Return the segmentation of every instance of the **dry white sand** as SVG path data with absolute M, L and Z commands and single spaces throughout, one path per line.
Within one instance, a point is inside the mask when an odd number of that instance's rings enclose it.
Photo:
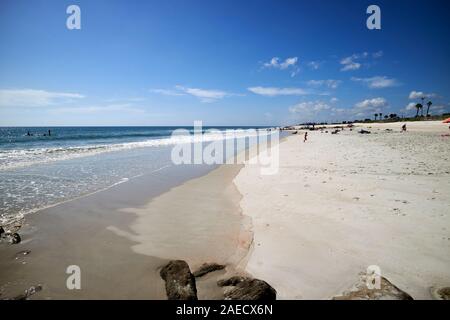
M 448 125 L 437 122 L 407 123 L 408 133 L 399 133 L 402 123 L 382 124 L 369 124 L 363 128 L 373 131 L 370 135 L 357 134 L 358 127 L 351 132 L 347 129 L 335 136 L 318 131 L 310 132 L 308 142 L 303 144 L 303 134 L 290 136 L 280 144 L 280 168 L 277 175 L 261 175 L 258 165 L 246 165 L 235 178 L 235 183 L 243 197 L 241 203 L 243 214 L 252 217 L 254 237 L 252 248 L 243 267 L 255 277 L 268 281 L 278 291 L 278 299 L 326 299 L 336 295 L 349 288 L 369 265 L 379 265 L 382 275 L 417 299 L 430 299 L 429 288 L 433 286 L 450 286 L 450 137 L 440 136 L 449 133 Z M 386 132 L 386 128 L 392 128 L 395 132 Z

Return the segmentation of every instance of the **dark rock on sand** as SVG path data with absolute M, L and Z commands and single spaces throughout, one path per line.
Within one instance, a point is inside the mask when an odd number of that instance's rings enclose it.
M 179 260 L 172 260 L 165 266 L 164 266 L 160 272 L 160 275 L 165 282 L 167 296 L 169 300 L 197 300 L 197 291 L 196 287 L 195 278 L 191 272 L 188 265 L 185 261 Z
M 235 276 L 225 280 L 220 280 L 217 284 L 222 287 L 227 286 L 231 286 L 230 290 L 226 290 L 224 295 L 226 300 L 250 300 L 271 301 L 276 300 L 276 291 L 269 284 L 262 280 L 249 278 L 245 277 Z
M 17 244 L 21 242 L 21 238 L 19 234 L 17 233 L 12 233 L 9 231 L 5 232 L 3 228 L 1 226 L 0 229 L 0 239 L 4 239 L 10 243 L 11 244 Z
M 19 234 L 18 233 L 14 233 L 13 235 L 12 233 L 11 239 L 11 243 L 13 244 L 17 244 L 21 242 L 21 238 Z
M 29 297 L 42 290 L 42 286 L 40 285 L 36 285 L 38 286 L 33 286 L 26 290 L 25 291 L 24 293 L 17 296 L 11 299 L 12 300 L 27 300 Z
M 221 265 L 216 263 L 205 263 L 201 265 L 200 268 L 193 273 L 194 277 L 201 277 L 206 274 L 214 271 L 221 270 L 225 268 L 225 265 Z
M 228 286 L 235 286 L 249 278 L 238 276 L 233 276 L 233 277 L 226 279 L 219 280 L 217 283 L 217 285 L 221 287 Z
M 431 288 L 431 294 L 433 298 L 433 299 L 440 300 L 450 300 L 450 287 L 445 287 L 441 288 Z
M 383 277 L 381 277 L 381 284 L 379 289 L 375 288 L 369 288 L 366 283 L 366 276 L 361 274 L 359 282 L 354 285 L 353 288 L 339 296 L 336 296 L 331 299 L 336 300 L 413 300 L 413 298 L 407 293 L 403 291 L 391 283 L 390 281 Z

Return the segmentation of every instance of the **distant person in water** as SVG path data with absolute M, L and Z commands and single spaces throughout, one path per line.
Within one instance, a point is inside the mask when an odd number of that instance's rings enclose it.
M 31 136 L 30 132 L 28 130 L 27 132 L 27 136 Z
M 307 140 L 308 132 L 305 132 L 304 137 L 304 142 L 308 141 Z
M 51 130 L 48 130 L 48 136 L 51 136 Z
M 406 130 L 406 125 L 405 123 L 402 127 L 402 132 L 406 132 L 407 128 Z

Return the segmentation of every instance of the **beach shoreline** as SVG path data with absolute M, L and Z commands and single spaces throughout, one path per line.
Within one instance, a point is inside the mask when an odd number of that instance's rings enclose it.
M 163 282 L 159 274 L 159 269 L 171 259 L 178 259 L 189 253 L 182 250 L 171 252 L 167 248 L 182 244 L 179 231 L 170 226 L 171 221 L 176 226 L 181 226 L 179 219 L 167 219 L 165 227 L 160 225 L 148 235 L 161 238 L 151 240 L 168 250 L 159 251 L 161 256 L 156 256 L 151 253 L 132 250 L 137 246 L 141 245 L 138 230 L 133 229 L 138 226 L 139 212 L 161 197 L 178 192 L 184 193 L 192 187 L 192 183 L 197 184 L 196 193 L 207 192 L 211 201 L 218 200 L 223 224 L 215 224 L 216 228 L 223 228 L 222 238 L 228 247 L 227 255 L 233 256 L 235 241 L 244 241 L 239 215 L 230 214 L 229 206 L 224 205 L 221 187 L 223 182 L 228 180 L 230 184 L 239 167 L 240 166 L 196 166 L 188 169 L 174 166 L 149 175 L 145 175 L 107 189 L 59 204 L 39 211 L 26 216 L 19 232 L 22 237 L 22 242 L 15 245 L 2 244 L 0 248 L 0 272 L 1 276 L 0 295 L 2 299 L 15 298 L 31 287 L 42 286 L 42 290 L 28 299 L 166 299 Z M 221 253 L 221 259 L 212 254 L 210 259 L 200 254 L 206 242 L 194 238 L 189 242 L 194 250 L 198 246 L 196 253 L 191 251 L 188 257 L 194 268 L 204 262 L 215 261 L 226 262 L 228 256 Z M 67 273 L 66 268 L 70 265 L 79 265 L 82 273 L 82 290 L 68 290 L 66 286 Z M 203 296 L 214 298 L 220 297 L 219 287 L 218 290 L 202 290 Z M 203 222 L 203 228 L 207 229 L 209 222 L 218 220 L 205 218 Z M 212 233 L 204 232 L 204 237 L 215 238 Z M 211 252 L 224 253 L 211 245 Z M 210 193 L 215 185 L 217 193 L 216 197 Z M 210 280 L 204 282 L 207 288 L 211 287 Z M 186 230 L 185 235 L 196 235 Z M 197 221 L 197 227 L 201 226 L 202 221 Z M 198 285 L 202 288 L 202 280 Z M 239 204 L 237 198 L 234 203 Z
M 276 289 L 278 299 L 330 299 L 349 289 L 369 265 L 379 265 L 384 276 L 417 299 L 430 299 L 430 286 L 447 286 L 450 282 L 448 249 L 450 245 L 448 232 L 450 200 L 444 191 L 449 189 L 448 153 L 445 127 L 434 122 L 409 126 L 407 133 L 400 133 L 401 123 L 383 124 L 356 124 L 351 132 L 348 128 L 335 135 L 316 130 L 310 132 L 308 141 L 303 143 L 303 130 L 280 141 L 280 171 L 273 175 L 261 175 L 261 165 L 256 163 L 225 165 L 189 173 L 174 184 L 160 176 L 151 181 L 144 176 L 97 193 L 43 210 L 28 216 L 22 230 L 23 240 L 21 244 L 0 247 L 3 258 L 0 264 L 1 284 L 1 298 L 13 298 L 31 286 L 42 285 L 43 289 L 29 299 L 167 299 L 159 271 L 169 260 L 180 259 L 187 261 L 192 271 L 204 263 L 226 264 L 226 269 L 214 272 L 197 280 L 198 299 L 223 299 L 223 290 L 216 285 L 217 280 L 233 275 L 245 275 L 264 280 Z M 67 265 L 79 263 L 82 271 L 82 290 L 68 290 L 65 285 Z M 175 178 L 178 174 L 167 167 L 159 173 Z M 148 189 L 152 182 L 163 186 L 157 191 Z M 360 127 L 372 131 L 371 135 L 358 134 Z M 441 139 L 431 147 L 427 143 L 434 139 Z M 422 157 L 431 159 L 424 167 Z M 24 256 L 20 254 L 28 249 L 31 253 Z M 408 261 L 418 260 L 413 267 Z

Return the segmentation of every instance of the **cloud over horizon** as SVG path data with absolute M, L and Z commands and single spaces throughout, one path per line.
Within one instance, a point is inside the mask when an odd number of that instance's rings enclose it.
M 356 103 L 352 111 L 354 115 L 358 116 L 371 115 L 371 113 L 378 113 L 388 106 L 388 103 L 386 99 L 381 97 L 376 97 L 378 98 L 367 99 L 360 102 Z
M 197 88 L 187 87 L 179 85 L 175 85 L 174 89 L 150 89 L 150 92 L 163 95 L 170 96 L 184 96 L 189 95 L 198 98 L 202 102 L 209 103 L 231 96 L 235 96 L 239 95 L 220 90 L 216 90 Z
M 81 94 L 77 93 L 59 92 L 55 92 L 43 90 L 29 89 L 0 89 L 0 107 L 47 107 L 56 105 L 56 104 L 73 102 L 75 100 L 85 98 L 85 96 Z
M 375 77 L 363 78 L 352 77 L 351 80 L 357 82 L 361 82 L 365 84 L 370 88 L 373 89 L 377 89 L 395 87 L 400 85 L 400 84 L 397 80 L 393 78 L 389 78 L 385 76 L 373 76 Z
M 248 90 L 253 93 L 255 94 L 272 97 L 278 96 L 282 96 L 297 95 L 297 96 L 310 94 L 310 92 L 304 89 L 300 88 L 286 88 L 268 87 L 264 87 L 258 86 L 256 87 L 249 87 Z
M 411 100 L 425 98 L 431 98 L 436 97 L 436 94 L 434 93 L 425 93 L 421 91 L 411 91 L 409 95 L 409 99 Z
M 339 85 L 340 85 L 342 81 L 338 80 L 329 79 L 327 80 L 310 80 L 306 83 L 310 86 L 320 87 L 321 86 L 325 86 L 331 89 L 337 89 Z

